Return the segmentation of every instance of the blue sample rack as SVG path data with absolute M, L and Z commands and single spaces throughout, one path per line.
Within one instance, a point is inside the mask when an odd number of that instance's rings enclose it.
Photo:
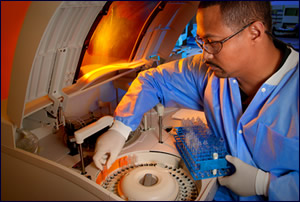
M 176 142 L 176 146 L 179 152 L 191 174 L 194 180 L 198 180 L 215 177 L 228 175 L 232 173 L 232 165 L 226 161 L 225 157 L 228 153 L 225 146 L 224 140 L 215 136 L 210 130 L 210 129 L 203 124 L 198 125 L 179 127 L 175 127 L 176 131 L 174 135 Z

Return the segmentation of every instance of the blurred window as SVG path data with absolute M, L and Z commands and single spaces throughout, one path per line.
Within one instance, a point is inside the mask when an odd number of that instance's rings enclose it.
M 288 16 L 298 16 L 299 14 L 298 15 L 299 11 L 299 8 L 286 8 L 285 10 L 285 14 L 283 15 Z

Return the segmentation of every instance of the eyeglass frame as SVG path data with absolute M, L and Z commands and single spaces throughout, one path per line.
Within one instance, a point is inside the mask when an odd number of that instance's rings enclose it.
M 223 43 L 224 43 L 235 36 L 240 33 L 245 29 L 254 23 L 256 21 L 252 21 L 252 22 L 248 24 L 243 27 L 242 28 L 242 29 L 235 33 L 229 36 L 224 39 L 219 41 L 215 41 L 209 42 L 207 43 L 202 40 L 198 35 L 196 35 L 195 40 L 195 41 L 200 48 L 211 54 L 217 54 L 221 51 L 223 47 Z M 215 52 L 208 51 L 208 48 L 205 48 L 205 44 L 212 44 L 215 43 L 215 44 L 219 43 L 221 44 L 219 50 L 218 50 Z M 202 41 L 202 45 L 201 42 L 198 42 L 201 40 Z M 211 47 L 213 47 L 212 45 Z

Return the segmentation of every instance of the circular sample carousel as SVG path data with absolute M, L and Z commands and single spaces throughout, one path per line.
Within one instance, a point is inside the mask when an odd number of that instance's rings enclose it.
M 96 182 L 104 188 L 117 195 L 124 200 L 135 201 L 167 201 L 165 200 L 174 201 L 187 201 L 196 200 L 198 194 L 198 190 L 194 181 L 189 173 L 184 169 L 179 167 L 179 158 L 165 153 L 147 152 L 135 154 L 134 158 L 136 162 L 129 161 L 128 165 L 123 165 L 106 174 L 105 177 L 101 176 L 104 180 Z M 157 160 L 149 159 L 149 156 L 153 156 L 154 155 Z

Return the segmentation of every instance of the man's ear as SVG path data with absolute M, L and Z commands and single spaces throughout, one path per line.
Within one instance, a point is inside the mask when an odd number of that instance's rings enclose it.
M 250 26 L 248 30 L 249 30 L 249 32 L 251 39 L 254 42 L 261 40 L 262 37 L 264 32 L 265 32 L 265 28 L 262 22 L 258 21 L 255 22 L 251 25 Z

